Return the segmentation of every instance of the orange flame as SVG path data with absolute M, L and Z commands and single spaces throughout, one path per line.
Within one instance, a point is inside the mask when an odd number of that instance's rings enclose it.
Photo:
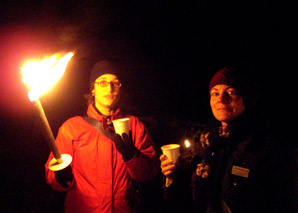
M 56 54 L 52 56 L 47 57 L 40 61 L 30 61 L 25 64 L 21 69 L 22 75 L 23 76 L 22 80 L 29 88 L 28 96 L 31 102 L 32 102 L 39 98 L 39 96 L 49 90 L 63 75 L 65 71 L 67 64 L 74 54 L 71 52 L 63 56 L 59 55 L 61 54 Z

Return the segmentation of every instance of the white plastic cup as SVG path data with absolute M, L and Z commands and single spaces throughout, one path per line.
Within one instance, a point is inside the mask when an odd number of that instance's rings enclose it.
M 122 134 L 125 133 L 129 136 L 129 123 L 130 119 L 128 118 L 123 118 L 121 119 L 117 119 L 112 121 L 114 126 L 115 132 L 121 136 L 122 138 Z
M 166 155 L 168 159 L 173 161 L 173 164 L 177 163 L 180 155 L 180 145 L 176 144 L 167 144 L 169 145 L 165 145 L 161 147 L 161 149 L 164 155 Z

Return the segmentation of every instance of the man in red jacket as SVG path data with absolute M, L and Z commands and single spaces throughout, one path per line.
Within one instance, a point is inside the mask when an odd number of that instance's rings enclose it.
M 61 191 L 68 191 L 65 203 L 65 212 L 134 212 L 134 194 L 133 181 L 142 182 L 153 179 L 158 172 L 159 168 L 157 159 L 155 155 L 154 144 L 145 126 L 135 116 L 124 114 L 119 107 L 119 100 L 121 96 L 121 91 L 120 70 L 106 60 L 101 60 L 92 68 L 90 77 L 91 89 L 87 113 L 88 117 L 94 119 L 102 125 L 102 129 L 113 131 L 113 120 L 125 117 L 130 118 L 129 128 L 131 133 L 130 136 L 123 134 L 122 137 L 114 132 L 110 138 L 95 128 L 82 117 L 78 116 L 69 119 L 60 127 L 56 141 L 59 148 L 60 152 L 71 155 L 73 159 L 70 166 L 60 171 L 56 172 L 49 170 L 48 165 L 53 156 L 52 152 L 45 166 L 47 182 L 51 185 L 53 189 Z

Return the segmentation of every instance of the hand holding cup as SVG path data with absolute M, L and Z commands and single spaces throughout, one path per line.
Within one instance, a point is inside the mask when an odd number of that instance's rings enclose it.
M 114 126 L 116 134 L 119 134 L 121 136 L 124 134 L 122 133 L 126 133 L 126 135 L 129 135 L 129 125 L 130 119 L 128 118 L 123 118 L 121 119 L 113 120 L 112 122 Z
M 172 175 L 176 168 L 175 164 L 173 164 L 173 161 L 168 159 L 166 155 L 162 154 L 160 157 L 161 165 L 161 170 L 164 176 L 168 178 Z
M 162 173 L 167 177 L 170 177 L 174 171 L 176 167 L 175 165 L 178 161 L 180 154 L 180 145 L 176 144 L 169 144 L 161 147 L 163 153 L 164 154 L 160 156 Z

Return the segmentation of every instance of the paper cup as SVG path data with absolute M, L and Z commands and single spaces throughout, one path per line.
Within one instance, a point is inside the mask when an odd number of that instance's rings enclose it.
M 167 144 L 169 145 L 165 145 L 161 147 L 161 149 L 164 155 L 166 155 L 168 159 L 173 161 L 174 164 L 178 162 L 178 159 L 180 155 L 180 145 L 176 144 Z
M 114 126 L 115 132 L 121 136 L 122 138 L 122 134 L 125 133 L 129 136 L 129 123 L 130 119 L 128 118 L 122 118 L 124 119 L 120 119 L 114 120 L 112 121 Z

